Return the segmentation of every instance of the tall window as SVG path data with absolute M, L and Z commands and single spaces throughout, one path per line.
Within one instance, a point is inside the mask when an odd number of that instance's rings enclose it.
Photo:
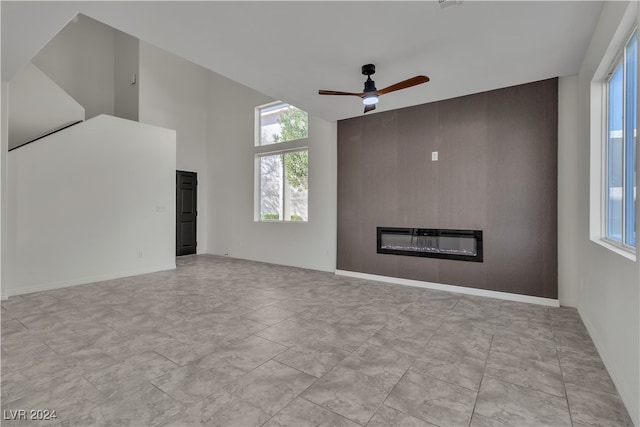
M 259 130 L 260 134 L 255 144 L 261 146 L 303 139 L 308 138 L 308 115 L 306 112 L 286 103 L 277 102 L 260 107 L 258 107 L 259 121 Z
M 625 247 L 636 248 L 636 231 L 635 226 L 636 208 L 636 164 L 637 98 L 638 71 L 637 67 L 638 49 L 638 40 L 636 30 L 626 44 L 621 56 L 614 66 L 607 83 L 606 134 L 606 181 L 605 202 L 606 207 L 605 224 L 605 233 L 606 239 Z
M 256 108 L 256 147 L 269 146 L 269 151 L 260 148 L 256 156 L 256 221 L 308 221 L 308 168 L 309 158 L 308 149 L 304 145 L 308 136 L 308 113 L 288 104 L 278 102 Z

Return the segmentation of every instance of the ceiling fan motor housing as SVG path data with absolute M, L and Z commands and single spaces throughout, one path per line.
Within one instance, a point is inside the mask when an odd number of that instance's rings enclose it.
M 362 74 L 367 76 L 367 79 L 364 84 L 364 88 L 363 92 L 365 93 L 374 92 L 378 90 L 375 86 L 375 83 L 370 76 L 375 73 L 375 64 L 367 64 L 362 66 Z
M 375 86 L 375 82 L 369 77 L 368 77 L 364 84 L 364 93 L 374 92 L 378 91 L 377 90 Z
M 375 73 L 375 65 L 373 64 L 367 64 L 362 66 L 362 74 L 368 76 L 369 76 Z

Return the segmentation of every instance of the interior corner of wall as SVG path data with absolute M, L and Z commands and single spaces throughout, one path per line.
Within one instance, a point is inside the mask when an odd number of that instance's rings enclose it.
M 9 83 L 4 81 L 0 84 L 0 134 L 0 229 L 0 290 L 2 299 L 6 299 L 8 296 L 5 289 L 6 285 L 6 248 L 7 223 L 8 175 L 8 123 L 9 87 Z

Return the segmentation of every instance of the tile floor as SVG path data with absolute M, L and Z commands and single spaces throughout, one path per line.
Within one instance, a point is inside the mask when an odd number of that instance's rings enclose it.
M 109 426 L 469 426 L 626 426 L 632 423 L 575 309 L 552 308 L 346 278 L 326 273 L 204 255 L 179 258 L 176 270 L 14 297 L 2 302 L 1 381 L 3 419 L 20 410 L 56 410 L 57 419 L 47 421 L 2 420 L 2 425 Z

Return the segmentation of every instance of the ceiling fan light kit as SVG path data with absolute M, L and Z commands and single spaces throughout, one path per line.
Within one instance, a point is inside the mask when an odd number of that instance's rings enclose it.
M 375 72 L 375 64 L 367 64 L 362 66 L 362 74 L 367 76 L 367 79 L 364 84 L 364 88 L 363 92 L 359 93 L 325 90 L 319 90 L 319 95 L 338 95 L 357 96 L 361 98 L 365 106 L 364 113 L 374 110 L 379 100 L 379 96 L 388 93 L 411 87 L 417 85 L 428 82 L 429 78 L 426 76 L 421 75 L 399 82 L 395 84 L 379 90 L 375 86 L 375 81 L 370 78 Z
M 368 94 L 363 97 L 363 104 L 366 105 L 374 105 L 378 103 L 379 99 L 379 98 L 377 95 L 373 94 Z

